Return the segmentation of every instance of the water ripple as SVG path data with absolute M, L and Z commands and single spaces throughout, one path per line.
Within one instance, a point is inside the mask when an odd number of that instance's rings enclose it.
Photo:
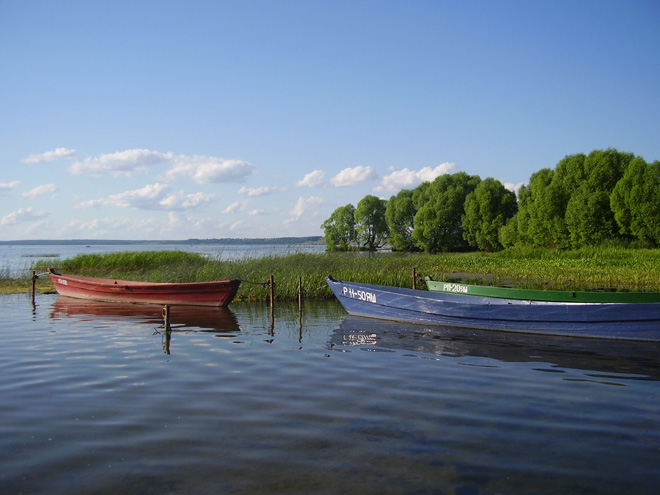
M 228 312 L 199 315 L 179 314 L 171 332 L 165 332 L 160 308 L 84 305 L 43 295 L 34 310 L 28 297 L 1 296 L 0 309 L 6 317 L 2 326 L 3 346 L 0 350 L 0 446 L 2 450 L 1 493 L 322 493 L 437 493 L 460 494 L 532 493 L 654 493 L 660 482 L 656 463 L 660 449 L 660 368 L 658 347 L 572 340 L 457 332 L 450 329 L 417 327 L 347 318 L 334 302 L 304 306 L 302 318 L 295 307 L 283 305 L 276 309 L 272 326 L 267 306 L 239 303 Z

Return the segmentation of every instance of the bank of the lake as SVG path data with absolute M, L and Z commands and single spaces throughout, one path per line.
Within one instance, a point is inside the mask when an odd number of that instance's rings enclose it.
M 263 284 L 272 274 L 276 284 L 276 297 L 281 300 L 297 299 L 299 279 L 307 299 L 324 299 L 333 297 L 323 280 L 328 274 L 340 279 L 411 288 L 413 268 L 421 275 L 428 275 L 439 280 L 470 280 L 474 282 L 511 285 L 522 284 L 529 287 L 573 290 L 600 289 L 660 291 L 660 250 L 593 248 L 572 251 L 556 251 L 541 249 L 511 249 L 495 253 L 448 253 L 436 255 L 420 253 L 298 253 L 280 256 L 270 255 L 257 258 L 222 260 L 196 253 L 177 251 L 150 251 L 79 255 L 65 260 L 37 260 L 31 267 L 43 273 L 49 265 L 64 273 L 159 282 L 195 282 L 236 278 Z M 2 293 L 31 291 L 30 277 L 1 279 L 0 287 Z M 267 289 L 262 285 L 244 283 L 236 300 L 259 300 L 266 297 Z M 47 276 L 37 280 L 37 291 L 48 292 L 54 290 Z

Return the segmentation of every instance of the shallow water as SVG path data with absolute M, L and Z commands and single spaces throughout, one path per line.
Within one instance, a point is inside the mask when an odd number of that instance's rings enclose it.
M 462 495 L 508 493 L 655 493 L 660 485 L 660 349 L 658 344 L 533 337 L 396 324 L 348 317 L 336 302 L 307 304 L 300 315 L 296 306 L 278 305 L 272 317 L 266 305 L 239 303 L 224 311 L 172 309 L 170 333 L 165 330 L 160 307 L 81 302 L 42 294 L 33 308 L 30 295 L 0 296 L 2 346 L 0 354 L 0 493 L 154 494 L 239 493 L 326 494 L 433 493 Z

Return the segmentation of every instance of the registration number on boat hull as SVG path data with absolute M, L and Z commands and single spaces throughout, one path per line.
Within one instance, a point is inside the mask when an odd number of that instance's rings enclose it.
M 468 288 L 467 286 L 455 283 L 445 283 L 443 287 L 443 291 L 445 292 L 462 293 L 467 294 L 468 292 Z
M 368 302 L 375 303 L 377 302 L 377 298 L 375 293 L 370 292 L 357 289 L 349 288 L 344 286 L 342 289 L 342 292 L 344 296 L 363 301 Z

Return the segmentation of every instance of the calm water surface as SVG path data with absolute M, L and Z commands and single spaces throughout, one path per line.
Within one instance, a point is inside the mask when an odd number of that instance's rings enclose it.
M 0 397 L 0 493 L 97 494 L 185 494 L 232 493 L 324 494 L 429 493 L 465 495 L 509 493 L 585 494 L 656 493 L 660 485 L 660 350 L 657 344 L 524 337 L 395 324 L 347 317 L 336 302 L 306 304 L 301 315 L 295 306 L 279 305 L 272 316 L 264 305 L 239 303 L 224 311 L 172 308 L 171 331 L 166 333 L 160 307 L 82 302 L 40 294 L 35 308 L 29 295 L 0 296 Z

